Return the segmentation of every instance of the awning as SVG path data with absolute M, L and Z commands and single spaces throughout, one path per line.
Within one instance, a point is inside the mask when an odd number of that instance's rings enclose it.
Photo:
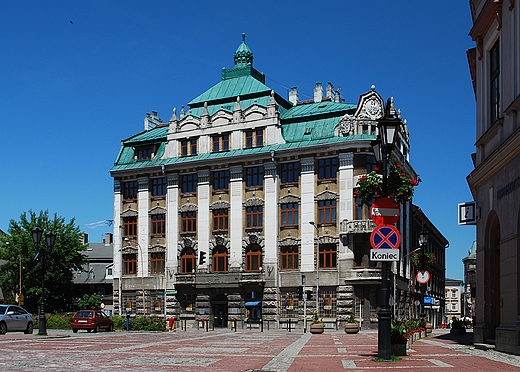
M 249 301 L 245 303 L 245 307 L 261 307 L 261 301 Z

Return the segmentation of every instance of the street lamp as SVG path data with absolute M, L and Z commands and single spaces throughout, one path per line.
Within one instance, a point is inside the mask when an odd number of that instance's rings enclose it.
M 319 312 L 319 300 L 318 296 L 319 292 L 319 255 L 320 249 L 319 251 L 320 239 L 320 233 L 318 228 L 314 221 L 309 221 L 309 225 L 310 224 L 316 229 L 317 233 L 316 264 L 316 302 L 315 306 L 316 316 L 318 316 Z
M 143 252 L 142 248 L 138 242 L 136 242 L 136 243 L 138 247 L 141 260 L 141 276 L 142 296 L 143 316 L 146 316 L 145 295 L 144 278 L 144 261 Z M 130 241 L 130 239 L 125 237 L 125 241 Z
M 428 244 L 429 233 L 424 227 L 424 223 L 419 234 L 418 241 L 419 244 L 422 252 L 421 267 L 421 272 L 424 273 L 425 269 L 425 253 L 427 242 Z M 424 297 L 424 286 L 422 283 L 421 287 L 421 291 Z M 423 306 L 423 310 L 422 312 L 424 313 L 424 304 Z M 422 314 L 423 317 L 425 315 L 423 314 Z
M 45 275 L 46 271 L 45 264 L 45 258 L 47 250 L 46 248 L 42 248 L 41 252 L 42 258 L 42 289 L 41 302 L 39 316 L 39 330 L 38 335 L 47 335 L 46 323 L 45 310 Z M 40 241 L 44 230 L 37 226 L 32 229 L 32 233 L 33 241 L 36 247 L 38 247 Z M 50 252 L 53 247 L 55 242 L 56 234 L 51 231 L 45 234 L 47 246 Z
M 383 192 L 386 197 L 388 193 L 387 187 L 388 185 L 388 163 L 396 142 L 399 129 L 402 124 L 400 119 L 395 110 L 393 102 L 393 98 L 389 98 L 386 105 L 384 117 L 379 120 L 378 125 L 379 136 L 378 141 L 373 142 L 372 145 L 376 160 L 380 161 L 382 165 L 383 181 Z M 390 288 L 388 277 L 388 261 L 382 261 L 381 277 L 382 277 L 380 296 L 381 300 L 381 305 L 378 314 L 378 359 L 390 360 L 391 356 L 391 319 L 392 313 L 389 301 Z

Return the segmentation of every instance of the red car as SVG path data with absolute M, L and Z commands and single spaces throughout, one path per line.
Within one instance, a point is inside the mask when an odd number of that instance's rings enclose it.
M 87 332 L 95 331 L 95 333 L 103 329 L 107 331 L 113 331 L 114 329 L 113 321 L 101 310 L 81 310 L 76 312 L 72 319 L 71 324 L 72 330 L 75 334 L 80 330 L 87 330 Z

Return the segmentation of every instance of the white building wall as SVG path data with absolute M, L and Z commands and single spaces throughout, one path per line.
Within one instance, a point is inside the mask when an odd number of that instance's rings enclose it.
M 173 274 L 177 272 L 178 262 L 178 233 L 179 235 L 178 227 L 179 225 L 178 220 L 179 196 L 178 173 L 167 174 L 167 210 L 166 223 L 167 227 L 166 236 L 166 264 L 167 284 L 168 288 L 172 288 L 169 284 L 173 279 Z
M 114 180 L 114 205 L 113 224 L 114 228 L 113 233 L 114 233 L 113 246 L 113 254 L 114 260 L 113 273 L 114 277 L 121 278 L 122 274 L 122 232 L 121 209 L 121 203 L 122 199 L 121 190 L 121 182 L 118 180 Z
M 279 178 L 277 177 L 276 164 L 272 162 L 264 163 L 265 174 L 264 179 L 265 194 L 264 199 L 264 217 L 265 253 L 264 266 L 270 265 L 278 268 L 277 261 L 278 234 L 279 218 L 278 214 L 279 212 L 278 204 L 279 194 L 279 189 L 278 184 Z
M 149 182 L 148 177 L 139 177 L 138 180 L 139 189 L 138 194 L 138 232 L 137 247 L 139 251 L 139 258 L 137 263 L 138 267 L 138 276 L 148 276 L 148 254 L 149 228 L 149 192 L 148 194 Z
M 206 252 L 206 261 L 203 265 L 198 267 L 198 269 L 204 269 L 208 267 L 209 263 L 209 251 L 210 229 L 210 211 L 209 207 L 210 197 L 210 186 L 209 179 L 210 173 L 208 169 L 198 171 L 197 177 L 198 181 L 197 190 L 198 201 L 197 218 L 197 241 L 198 251 Z
M 315 232 L 315 228 L 309 224 L 309 221 L 317 222 L 314 215 L 315 207 L 314 199 L 315 195 L 314 189 L 315 185 L 314 176 L 314 158 L 312 157 L 301 159 L 301 173 L 300 177 L 301 183 L 301 272 L 309 272 L 314 271 Z
M 229 221 L 230 239 L 230 248 L 229 265 L 231 269 L 235 268 L 236 269 L 242 267 L 242 240 L 243 236 L 242 232 L 243 224 L 243 210 L 242 206 L 243 200 L 242 173 L 243 171 L 242 166 L 232 166 L 230 169 L 230 199 L 231 201 Z

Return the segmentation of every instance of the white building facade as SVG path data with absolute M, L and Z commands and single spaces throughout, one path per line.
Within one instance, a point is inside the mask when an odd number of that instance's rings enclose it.
M 175 110 L 166 124 L 153 112 L 145 117 L 145 130 L 124 140 L 111 172 L 114 182 L 114 312 L 174 317 L 199 326 L 209 320 L 217 327 L 227 327 L 234 321 L 256 324 L 261 320 L 279 328 L 291 323 L 301 328 L 304 312 L 309 320 L 315 309 L 329 327 L 337 327 L 351 312 L 368 324 L 375 322 L 381 276 L 380 263 L 369 261 L 370 234 L 374 226 L 365 205 L 360 204 L 352 194 L 358 178 L 376 167 L 371 145 L 377 134 L 377 122 L 387 110 L 398 116 L 391 100 L 386 104 L 374 88 L 361 95 L 357 104 L 347 104 L 329 82 L 325 88 L 318 82 L 314 88 L 314 99 L 300 102 L 296 88 L 291 89 L 287 100 L 265 85 L 265 76 L 252 67 L 253 56 L 244 38 L 234 55 L 235 68 L 222 70 L 222 80 L 188 103 L 189 109 Z M 408 128 L 405 122 L 399 131 L 399 142 L 391 158 L 411 177 L 417 177 L 409 162 Z M 405 203 L 399 224 L 403 236 L 400 254 L 404 257 L 416 246 L 410 240 L 410 203 Z M 409 315 L 412 302 L 408 286 L 404 285 L 394 292 L 396 314 Z M 394 263 L 394 277 L 406 283 L 410 276 L 410 266 Z

